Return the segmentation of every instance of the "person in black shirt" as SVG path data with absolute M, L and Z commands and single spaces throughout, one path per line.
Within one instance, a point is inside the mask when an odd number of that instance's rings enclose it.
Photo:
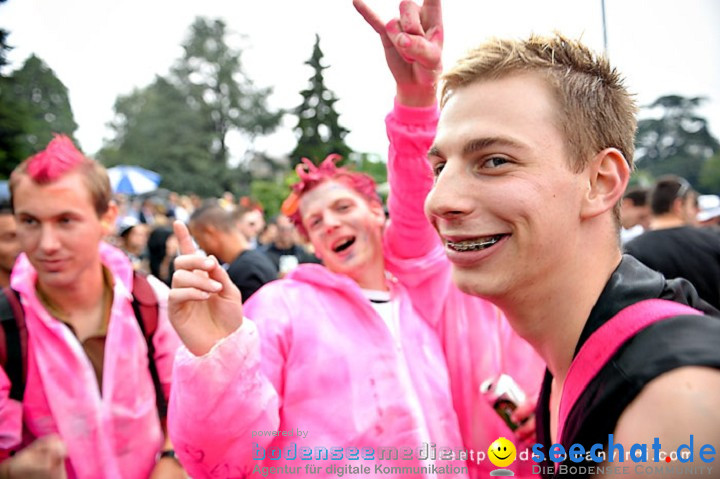
M 220 262 L 224 263 L 231 279 L 241 292 L 243 302 L 267 282 L 277 279 L 277 272 L 272 262 L 261 252 L 249 249 L 248 241 L 238 228 L 234 215 L 215 202 L 211 202 L 202 206 L 192 214 L 189 224 L 189 229 L 198 246 L 209 255 L 217 257 Z
M 581 43 L 558 34 L 548 37 L 533 36 L 523 41 L 495 39 L 470 51 L 442 76 L 441 109 L 435 140 L 428 153 L 434 184 L 425 202 L 426 215 L 439 234 L 453 268 L 453 280 L 463 291 L 492 301 L 502 309 L 514 329 L 535 348 L 549 366 L 536 413 L 539 439 L 547 459 L 551 444 L 559 443 L 567 450 L 577 442 L 588 452 L 596 442 L 607 446 L 609 434 L 628 451 L 635 444 L 652 444 L 657 437 L 664 451 L 674 451 L 694 438 L 696 466 L 703 466 L 696 454 L 703 444 L 720 444 L 720 314 L 699 298 L 691 283 L 681 280 L 669 282 L 633 258 L 621 254 L 619 204 L 628 183 L 633 164 L 636 106 L 616 69 Z M 608 363 L 577 360 L 580 349 L 606 325 L 620 310 L 649 298 L 669 299 L 673 310 L 686 303 L 706 315 L 678 313 L 644 328 L 620 345 L 606 344 L 611 357 Z M 589 369 L 592 364 L 604 365 L 583 388 L 564 422 L 559 415 L 569 372 Z M 629 478 L 646 472 L 629 466 Z M 557 473 L 547 468 L 537 472 L 551 478 Z M 588 472 L 578 471 L 564 477 L 588 477 Z M 625 317 L 644 319 L 630 311 Z
M 287 216 L 281 215 L 276 217 L 274 222 L 277 227 L 277 232 L 275 238 L 271 243 L 260 248 L 274 264 L 281 278 L 300 263 L 322 263 L 318 258 L 296 242 L 297 238 L 297 234 L 295 226 Z
M 650 229 L 626 244 L 625 252 L 632 255 L 649 267 L 661 273 L 669 279 L 682 277 L 691 282 L 702 298 L 716 308 L 720 308 L 720 233 L 714 229 L 695 226 L 698 209 L 698 195 L 684 178 L 673 175 L 668 175 L 658 179 L 651 191 L 649 200 L 652 210 Z

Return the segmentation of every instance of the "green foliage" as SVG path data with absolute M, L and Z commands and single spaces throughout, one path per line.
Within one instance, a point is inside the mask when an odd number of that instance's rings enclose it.
M 158 76 L 151 85 L 142 89 L 137 89 L 128 95 L 118 97 L 114 107 L 116 115 L 110 125 L 116 136 L 96 155 L 105 165 L 134 164 L 158 172 L 163 176 L 161 186 L 174 191 L 210 196 L 219 194 L 218 180 L 225 174 L 225 164 L 217 162 L 210 152 L 214 137 L 212 126 L 197 104 L 191 103 L 181 90 L 164 78 Z
M 716 194 L 720 193 L 720 152 L 718 152 L 708 160 L 705 163 L 702 168 L 699 182 L 699 186 L 706 192 Z
M 67 89 L 50 68 L 38 57 L 31 55 L 20 69 L 14 72 L 9 77 L 0 77 L 0 163 L 0 174 L 7 176 L 17 164 L 29 156 L 43 149 L 52 138 L 54 133 L 63 133 L 72 138 L 77 128 L 69 102 Z
M 298 181 L 298 177 L 295 171 L 290 171 L 285 174 L 282 180 L 278 182 L 263 180 L 256 180 L 251 183 L 251 197 L 256 199 L 263 205 L 266 218 L 271 218 L 279 214 L 283 201 L 287 198 L 291 191 L 291 186 Z
M 183 45 L 184 53 L 166 77 L 157 77 L 152 85 L 117 99 L 115 106 L 116 118 L 111 124 L 116 136 L 101 152 L 100 156 L 106 164 L 136 164 L 160 173 L 163 177 L 161 186 L 182 193 L 193 192 L 205 197 L 219 196 L 225 191 L 247 195 L 252 177 L 245 166 L 233 168 L 228 167 L 227 135 L 231 131 L 237 131 L 252 140 L 255 136 L 271 132 L 278 124 L 282 113 L 269 111 L 266 99 L 272 90 L 257 88 L 242 70 L 241 51 L 230 47 L 226 42 L 227 30 L 223 21 L 197 18 L 191 27 L 189 37 Z
M 317 34 L 311 58 L 304 63 L 313 68 L 313 74 L 310 78 L 308 88 L 300 92 L 303 98 L 302 104 L 294 110 L 299 119 L 295 129 L 299 143 L 290 155 L 296 163 L 303 157 L 309 158 L 316 164 L 332 153 L 337 153 L 346 159 L 352 150 L 345 144 L 344 139 L 349 130 L 339 125 L 339 114 L 335 111 L 336 95 L 325 86 L 323 71 L 328 67 L 322 65 L 323 53 L 319 45 L 320 39 Z
M 232 48 L 226 42 L 227 31 L 225 23 L 220 20 L 211 20 L 198 17 L 191 27 L 191 32 L 188 39 L 183 45 L 184 55 L 176 64 L 172 71 L 172 76 L 183 89 L 186 95 L 194 100 L 200 106 L 211 122 L 215 134 L 214 153 L 216 160 L 226 162 L 228 158 L 226 139 L 228 133 L 232 130 L 236 130 L 244 134 L 252 140 L 256 136 L 272 132 L 280 122 L 283 112 L 272 112 L 267 105 L 267 99 L 273 89 L 256 87 L 242 69 L 241 50 Z
M 636 159 L 637 167 L 655 177 L 671 173 L 685 177 L 692 185 L 699 185 L 701 172 L 706 161 L 720 150 L 718 140 L 712 136 L 707 127 L 707 121 L 694 112 L 706 99 L 700 97 L 688 98 L 676 95 L 667 95 L 659 98 L 647 108 L 651 110 L 661 109 L 661 117 L 639 120 L 636 141 Z

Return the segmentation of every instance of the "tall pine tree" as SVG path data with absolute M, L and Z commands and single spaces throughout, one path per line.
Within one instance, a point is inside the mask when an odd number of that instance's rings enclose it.
M 338 123 L 339 115 L 335 109 L 336 97 L 334 93 L 325 86 L 323 71 L 328 67 L 322 65 L 323 53 L 319 45 L 320 39 L 317 34 L 311 58 L 305 63 L 313 68 L 314 72 L 310 78 L 308 88 L 302 91 L 303 103 L 293 111 L 298 117 L 298 123 L 295 129 L 298 139 L 298 144 L 291 154 L 293 162 L 297 162 L 300 158 L 305 157 L 310 159 L 317 164 L 331 153 L 337 153 L 346 159 L 352 151 L 344 142 L 344 138 L 349 131 Z

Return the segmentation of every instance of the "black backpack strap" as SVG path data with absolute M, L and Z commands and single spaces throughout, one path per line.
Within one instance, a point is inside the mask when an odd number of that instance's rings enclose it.
M 154 291 L 144 275 L 135 272 L 133 280 L 133 300 L 132 305 L 136 318 L 146 340 L 148 352 L 148 363 L 155 390 L 157 407 L 159 416 L 163 421 L 167 416 L 167 399 L 164 394 L 155 360 L 155 349 L 153 341 L 153 337 L 157 328 L 159 312 L 159 305 Z
M 11 384 L 10 398 L 22 402 L 27 378 L 27 330 L 25 325 L 24 314 L 17 292 L 6 286 L 0 294 L 0 322 L 2 326 L 0 332 L 0 361 Z

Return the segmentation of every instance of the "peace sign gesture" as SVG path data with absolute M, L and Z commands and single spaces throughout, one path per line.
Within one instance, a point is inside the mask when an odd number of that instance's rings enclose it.
M 441 60 L 443 41 L 442 9 L 440 0 L 424 0 L 422 8 L 411 0 L 403 0 L 400 4 L 400 17 L 391 20 L 385 24 L 362 0 L 353 0 L 353 5 L 371 27 L 380 35 L 388 66 L 395 79 L 397 87 L 397 98 L 400 103 L 407 106 L 429 106 L 435 104 L 437 81 L 442 69 Z
M 178 335 L 190 352 L 197 356 L 205 355 L 216 342 L 228 336 L 242 324 L 243 311 L 241 294 L 224 269 L 218 262 L 216 258 L 203 256 L 196 250 L 187 227 L 181 222 L 176 221 L 173 226 L 179 245 L 180 254 L 175 261 L 175 268 L 168 303 L 168 312 L 170 320 Z

